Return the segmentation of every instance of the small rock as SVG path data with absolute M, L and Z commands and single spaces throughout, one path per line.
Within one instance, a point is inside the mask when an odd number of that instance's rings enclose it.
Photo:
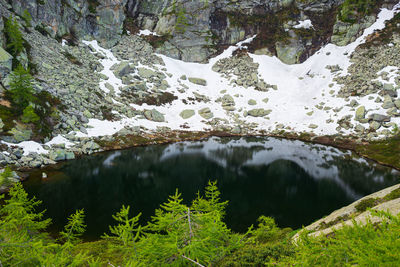
M 256 105 L 257 103 L 254 99 L 250 99 L 248 102 L 249 105 Z
M 366 111 L 364 106 L 359 106 L 361 107 L 357 108 L 355 116 L 355 120 L 359 120 L 358 121 L 365 118 Z
M 191 83 L 203 86 L 207 86 L 207 81 L 203 79 L 200 78 L 190 77 L 188 79 Z
M 185 109 L 187 110 L 183 110 L 180 114 L 180 116 L 184 119 L 188 119 L 193 116 L 195 115 L 195 111 L 190 109 Z

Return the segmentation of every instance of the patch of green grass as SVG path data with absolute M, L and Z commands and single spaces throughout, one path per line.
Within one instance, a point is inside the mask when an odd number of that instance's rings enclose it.
M 372 159 L 382 164 L 392 166 L 400 170 L 400 135 L 386 140 L 373 141 L 368 144 L 364 145 L 358 145 L 355 151 L 362 155 Z

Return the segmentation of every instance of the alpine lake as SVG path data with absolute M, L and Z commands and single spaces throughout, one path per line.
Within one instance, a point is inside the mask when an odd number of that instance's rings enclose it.
M 349 204 L 364 196 L 400 182 L 400 175 L 397 171 L 354 156 L 351 152 L 339 150 L 331 147 L 291 140 L 262 137 L 234 138 L 220 138 L 214 137 L 203 141 L 187 142 L 131 148 L 126 150 L 98 153 L 44 168 L 32 170 L 23 185 L 29 194 L 43 201 L 39 209 L 46 209 L 45 216 L 52 218 L 53 222 L 50 230 L 55 233 L 62 230 L 68 216 L 78 209 L 84 209 L 87 228 L 84 240 L 97 240 L 115 223 L 112 217 L 124 205 L 131 206 L 132 215 L 142 212 L 141 223 L 145 224 L 150 219 L 156 209 L 179 189 L 186 204 L 190 204 L 198 192 L 203 193 L 208 181 L 217 180 L 222 200 L 229 200 L 225 221 L 233 231 L 243 232 L 262 215 L 273 217 L 280 227 L 289 227 L 296 229 L 305 226 L 337 209 Z M 42 179 L 42 172 L 47 174 L 48 178 Z

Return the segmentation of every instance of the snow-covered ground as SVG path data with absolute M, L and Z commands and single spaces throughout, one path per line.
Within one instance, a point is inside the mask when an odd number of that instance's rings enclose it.
M 163 126 L 169 127 L 173 130 L 183 130 L 182 125 L 186 125 L 184 130 L 205 131 L 212 129 L 206 120 L 199 115 L 198 110 L 209 107 L 215 118 L 225 119 L 229 125 L 238 126 L 238 120 L 248 123 L 255 123 L 257 126 L 252 133 L 259 131 L 274 131 L 278 125 L 294 132 L 313 132 L 318 135 L 329 135 L 337 133 L 337 120 L 347 115 L 353 115 L 352 123 L 356 124 L 354 117 L 355 112 L 345 99 L 335 97 L 341 86 L 333 81 L 334 75 L 347 75 L 347 69 L 350 65 L 350 56 L 357 46 L 364 42 L 366 37 L 375 30 L 384 28 L 384 23 L 397 13 L 399 4 L 392 10 L 382 9 L 378 16 L 377 21 L 369 28 L 354 42 L 344 47 L 328 44 L 302 64 L 288 65 L 281 62 L 278 58 L 264 55 L 249 55 L 259 66 L 259 75 L 266 83 L 277 85 L 277 90 L 270 90 L 266 92 L 257 91 L 253 88 L 245 88 L 233 84 L 219 73 L 213 71 L 212 67 L 218 60 L 230 57 L 234 51 L 241 48 L 252 41 L 253 37 L 228 48 L 220 55 L 210 60 L 208 64 L 189 63 L 159 55 L 165 61 L 165 66 L 155 66 L 157 71 L 165 67 L 166 80 L 171 87 L 167 90 L 179 98 L 171 103 L 160 106 L 130 104 L 137 110 L 145 110 L 155 109 L 165 115 L 165 122 L 154 122 L 141 117 L 129 118 L 125 117 L 118 121 L 101 121 L 97 119 L 91 119 L 88 124 L 87 133 L 78 132 L 76 136 L 89 137 L 111 135 L 126 127 L 140 126 L 151 131 Z M 106 82 L 112 85 L 115 89 L 116 97 L 120 92 L 119 88 L 123 86 L 122 81 L 114 75 L 110 68 L 120 62 L 109 50 L 100 47 L 96 41 L 84 41 L 86 45 L 91 45 L 95 52 L 103 54 L 104 58 L 99 61 L 105 67 L 101 73 L 109 78 L 101 81 L 100 86 L 106 94 L 111 92 L 105 87 Z M 380 103 L 376 103 L 368 97 L 351 97 L 372 113 L 386 114 Z M 234 97 L 235 105 L 235 111 L 226 112 L 218 101 L 225 93 Z M 259 108 L 273 111 L 266 117 L 256 117 L 244 116 L 244 111 Z M 33 142 L 24 142 L 17 145 L 23 147 L 26 151 L 45 152 L 42 146 Z M 195 93 L 207 96 L 211 102 L 198 102 L 185 104 L 182 100 L 193 97 Z M 201 78 L 207 81 L 207 86 L 197 85 L 179 78 L 183 76 Z M 179 115 L 184 109 L 191 109 L 195 111 L 195 115 L 185 120 Z M 333 74 L 326 66 L 337 65 L 343 70 Z M 306 20 L 296 26 L 303 27 L 312 27 Z M 189 88 L 182 93 L 177 90 L 182 87 L 183 83 Z M 342 134 L 351 134 L 353 130 L 343 130 Z M 248 105 L 249 100 L 256 100 L 256 105 Z M 400 117 L 391 120 L 400 125 Z M 139 34 L 146 35 L 152 33 L 143 31 Z M 382 69 L 390 71 L 392 66 Z M 269 99 L 268 103 L 262 102 L 265 98 Z M 119 104 L 118 100 L 114 98 L 114 103 Z M 394 82 L 394 75 L 390 80 Z
M 347 115 L 355 115 L 354 107 L 346 106 L 349 101 L 335 96 L 341 86 L 333 81 L 334 75 L 347 75 L 347 69 L 350 65 L 350 56 L 357 46 L 365 42 L 365 37 L 376 30 L 384 28 L 385 21 L 391 19 L 398 11 L 397 6 L 392 10 L 383 9 L 380 13 L 376 22 L 369 28 L 365 30 L 364 34 L 351 44 L 341 47 L 329 44 L 301 64 L 291 65 L 284 64 L 277 58 L 264 55 L 250 55 L 259 65 L 259 74 L 267 83 L 277 85 L 279 89 L 266 92 L 257 91 L 253 88 L 246 89 L 232 84 L 220 74 L 213 71 L 212 67 L 218 60 L 232 56 L 233 52 L 251 41 L 254 37 L 230 47 L 220 55 L 210 60 L 208 64 L 189 63 L 159 55 L 165 62 L 166 73 L 173 74 L 166 79 L 171 86 L 169 91 L 179 98 L 170 104 L 161 106 L 141 105 L 130 104 L 133 108 L 141 110 L 154 108 L 164 114 L 166 121 L 161 123 L 135 118 L 126 118 L 115 122 L 92 120 L 88 124 L 94 128 L 88 129 L 88 134 L 78 134 L 82 136 L 98 136 L 115 133 L 126 126 L 142 126 L 150 130 L 155 129 L 160 126 L 166 126 L 176 130 L 182 129 L 181 125 L 185 125 L 191 130 L 211 130 L 210 126 L 206 122 L 196 111 L 209 107 L 215 118 L 225 119 L 232 125 L 236 125 L 235 116 L 248 123 L 252 122 L 258 125 L 257 130 L 273 131 L 279 123 L 296 132 L 313 132 L 318 135 L 328 135 L 337 133 L 337 120 Z M 387 113 L 379 104 L 369 97 L 372 95 L 364 97 L 351 97 L 371 112 L 381 114 Z M 235 98 L 235 111 L 226 112 L 216 100 L 225 94 L 229 94 Z M 267 118 L 261 117 L 244 117 L 244 111 L 257 108 L 271 109 L 272 113 Z M 194 93 L 205 95 L 212 100 L 208 103 L 200 102 L 185 105 L 181 100 L 193 97 Z M 119 63 L 111 54 L 108 58 L 100 62 L 106 67 L 102 73 L 110 77 L 109 81 L 114 81 L 116 78 L 109 69 L 110 65 L 109 61 L 113 59 L 113 63 Z M 207 86 L 202 86 L 178 79 L 183 75 L 207 80 Z M 197 113 L 189 119 L 182 119 L 179 114 L 186 109 L 192 109 Z M 100 48 L 96 41 L 86 42 L 101 52 L 108 55 L 110 51 Z M 333 74 L 326 66 L 337 65 L 343 70 Z M 184 84 L 190 88 L 183 93 L 178 92 L 179 82 Z M 250 99 L 256 100 L 258 104 L 251 106 L 247 104 Z M 352 134 L 351 130 L 343 130 L 342 134 Z M 400 118 L 394 118 L 391 122 L 400 123 Z M 310 129 L 311 124 L 318 125 L 317 129 Z M 268 104 L 260 100 L 265 98 L 269 99 Z M 118 88 L 122 83 L 118 82 L 113 83 Z M 353 117 L 352 123 L 356 124 Z M 391 80 L 394 81 L 394 75 Z M 315 106 L 324 106 L 319 108 Z

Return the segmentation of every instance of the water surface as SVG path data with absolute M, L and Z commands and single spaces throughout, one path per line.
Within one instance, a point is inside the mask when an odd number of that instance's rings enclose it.
M 295 229 L 308 224 L 321 217 L 366 195 L 397 183 L 400 175 L 391 169 L 370 163 L 362 159 L 352 159 L 351 153 L 325 146 L 274 138 L 252 138 L 212 138 L 205 141 L 189 142 L 133 148 L 128 150 L 109 152 L 88 156 L 45 169 L 49 179 L 40 179 L 43 170 L 37 170 L 31 173 L 31 178 L 24 184 L 27 191 L 44 202 L 42 207 L 47 209 L 46 215 L 53 219 L 52 231 L 59 231 L 66 222 L 66 217 L 77 209 L 85 209 L 87 226 L 86 239 L 95 239 L 108 230 L 108 225 L 114 223 L 111 215 L 118 211 L 123 204 L 132 206 L 133 213 L 143 212 L 142 222 L 146 221 L 154 214 L 154 210 L 179 188 L 186 203 L 190 203 L 194 199 L 197 192 L 203 190 L 209 180 L 217 180 L 223 200 L 229 200 L 226 218 L 227 225 L 236 231 L 245 231 L 261 215 L 273 216 L 280 227 L 291 227 Z

